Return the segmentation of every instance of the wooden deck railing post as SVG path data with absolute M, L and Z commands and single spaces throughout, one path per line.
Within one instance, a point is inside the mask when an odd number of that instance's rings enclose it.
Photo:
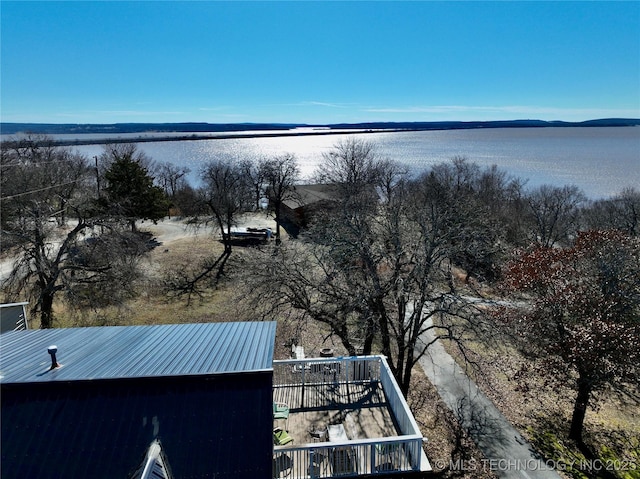
M 305 401 L 304 403 L 305 393 L 305 374 L 306 364 L 303 362 L 301 365 L 302 386 L 301 399 L 301 403 L 299 407 L 304 408 Z
M 315 463 L 315 453 L 314 449 L 310 449 L 309 454 L 309 474 L 311 479 L 315 479 L 316 478 Z
M 350 383 L 349 378 L 349 368 L 351 361 L 352 360 L 345 360 L 345 381 L 347 393 L 347 400 L 351 402 L 350 386 L 349 388 Z
M 374 474 L 375 472 L 375 461 L 376 463 L 375 450 L 376 450 L 375 445 L 371 445 L 369 446 L 370 454 L 370 459 L 371 463 L 370 468 L 371 473 Z

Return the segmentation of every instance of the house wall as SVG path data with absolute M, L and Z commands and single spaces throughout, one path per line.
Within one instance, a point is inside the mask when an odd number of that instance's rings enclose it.
M 174 478 L 218 478 L 250 479 L 272 476 L 272 412 L 271 393 L 272 371 L 247 373 L 204 376 L 39 383 L 1 384 L 1 459 L 3 479 L 44 477 L 51 478 L 87 477 L 108 479 L 129 477 L 141 464 L 149 446 L 154 439 L 159 438 Z
M 297 237 L 301 230 L 308 227 L 317 217 L 322 212 L 330 211 L 334 206 L 334 202 L 328 201 L 320 201 L 293 209 L 283 206 L 281 211 L 282 225 L 290 236 Z

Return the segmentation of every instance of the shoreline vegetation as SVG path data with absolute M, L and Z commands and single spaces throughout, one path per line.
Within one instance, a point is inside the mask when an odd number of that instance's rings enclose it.
M 77 139 L 54 139 L 53 144 L 60 146 L 88 145 L 110 143 L 132 143 L 178 141 L 211 140 L 242 138 L 262 138 L 292 136 L 317 136 L 322 135 L 428 131 L 471 129 L 514 128 L 585 127 L 617 127 L 640 126 L 640 119 L 618 119 L 614 118 L 576 122 L 529 120 L 486 121 L 396 122 L 345 123 L 324 125 L 267 123 L 245 123 L 223 124 L 201 123 L 127 123 L 105 124 L 61 124 L 39 123 L 0 123 L 0 134 L 7 135 L 30 133 L 52 135 L 80 135 Z M 121 137 L 81 138 L 85 135 L 131 135 L 137 133 L 141 136 Z M 150 134 L 154 136 L 142 136 Z

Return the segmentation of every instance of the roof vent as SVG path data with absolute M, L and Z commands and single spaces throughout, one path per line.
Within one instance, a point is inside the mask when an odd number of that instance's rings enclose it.
M 51 355 L 51 361 L 52 361 L 50 369 L 50 371 L 61 366 L 57 363 L 56 355 L 58 349 L 56 345 L 52 345 L 47 348 L 47 352 Z

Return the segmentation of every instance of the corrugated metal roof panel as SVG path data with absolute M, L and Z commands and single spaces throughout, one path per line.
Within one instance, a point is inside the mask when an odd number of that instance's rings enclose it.
M 194 375 L 207 375 L 272 369 L 275 322 L 232 322 L 149 326 L 123 326 L 17 331 L 3 334 L 0 340 L 0 384 L 18 383 Z M 57 361 L 62 367 L 49 371 L 51 360 L 46 349 L 51 345 L 58 346 Z

